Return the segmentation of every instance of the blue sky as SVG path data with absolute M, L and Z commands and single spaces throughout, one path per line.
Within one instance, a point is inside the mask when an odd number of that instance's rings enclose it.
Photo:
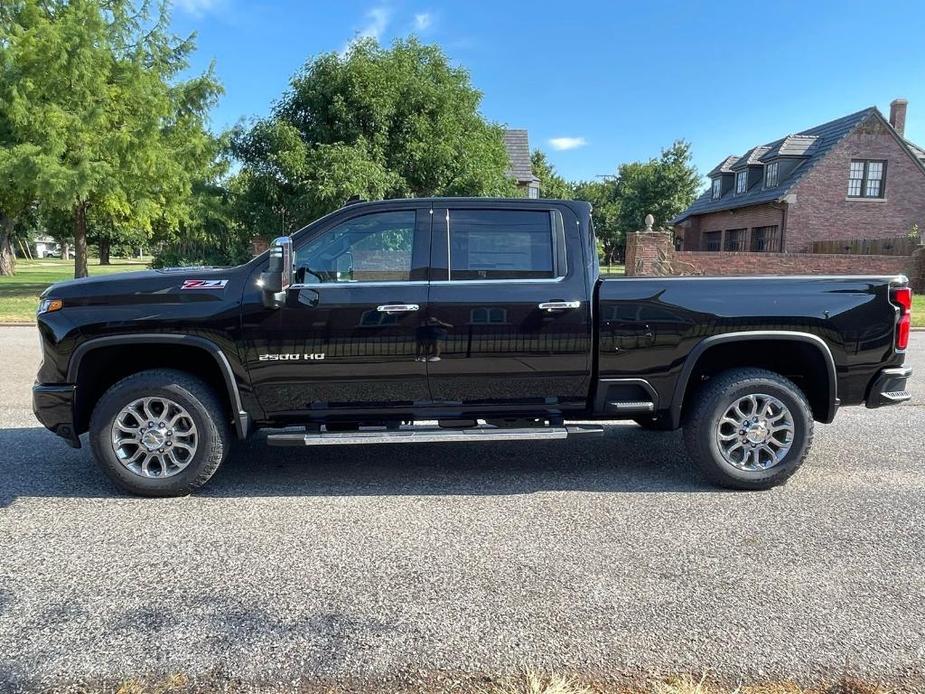
M 212 115 L 216 130 L 235 124 L 242 117 L 265 116 L 294 73 L 310 56 L 342 50 L 355 35 L 376 36 L 383 44 L 414 32 L 423 40 L 440 44 L 453 62 L 469 69 L 474 85 L 484 93 L 482 111 L 489 119 L 529 130 L 531 147 L 544 149 L 561 174 L 576 180 L 613 173 L 621 162 L 648 159 L 679 137 L 691 141 L 698 170 L 704 174 L 725 156 L 874 104 L 888 115 L 890 100 L 900 96 L 909 99 L 906 136 L 925 145 L 925 55 L 920 32 L 925 23 L 925 2 L 821 2 L 678 2 L 645 1 L 534 2 L 409 0 L 360 1 L 264 0 L 174 0 L 174 28 L 178 33 L 198 32 L 198 48 L 193 68 L 202 69 L 213 59 L 226 93 Z

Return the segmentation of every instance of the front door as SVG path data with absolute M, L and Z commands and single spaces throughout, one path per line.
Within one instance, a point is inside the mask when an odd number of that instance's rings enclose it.
M 425 362 L 420 359 L 416 338 L 426 310 L 430 222 L 430 206 L 409 206 L 375 211 L 349 210 L 319 227 L 294 236 L 295 283 L 289 288 L 284 308 L 266 309 L 245 297 L 244 325 L 246 358 L 257 398 L 268 416 L 347 415 L 390 408 L 410 411 L 414 404 L 429 399 Z
M 432 246 L 432 280 L 426 320 L 429 382 L 434 403 L 444 408 L 481 409 L 495 405 L 499 412 L 519 410 L 556 412 L 584 407 L 590 388 L 591 358 L 591 315 L 577 219 L 567 206 L 510 203 L 481 209 L 476 202 L 434 211 Z

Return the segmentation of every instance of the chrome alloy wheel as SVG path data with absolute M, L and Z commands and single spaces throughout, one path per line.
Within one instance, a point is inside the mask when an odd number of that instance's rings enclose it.
M 163 478 L 176 475 L 186 468 L 193 459 L 198 445 L 197 429 L 191 416 L 181 405 L 165 397 L 147 397 L 135 400 L 121 410 L 114 419 L 111 430 L 112 447 L 119 461 L 130 471 L 142 477 Z
M 719 421 L 716 434 L 719 449 L 725 461 L 737 469 L 748 471 L 766 470 L 782 462 L 791 448 L 794 438 L 794 421 L 790 410 L 777 398 L 764 394 L 750 394 L 737 399 L 726 411 Z

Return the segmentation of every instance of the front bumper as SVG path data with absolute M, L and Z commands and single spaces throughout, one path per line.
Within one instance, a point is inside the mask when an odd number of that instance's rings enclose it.
M 906 389 L 907 380 L 911 377 L 912 367 L 897 367 L 882 370 L 872 383 L 866 401 L 867 408 L 875 408 L 903 403 L 911 399 L 911 395 Z
M 74 406 L 76 395 L 76 386 L 68 384 L 56 385 L 48 385 L 34 384 L 33 389 L 33 411 L 40 423 L 54 433 L 63 438 L 74 448 L 80 448 L 81 444 L 75 430 L 74 417 Z

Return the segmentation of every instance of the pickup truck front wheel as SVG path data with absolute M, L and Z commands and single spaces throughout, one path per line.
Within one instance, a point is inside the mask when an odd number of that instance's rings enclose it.
M 89 437 L 95 460 L 106 475 L 121 489 L 138 495 L 156 497 L 181 496 L 189 494 L 208 482 L 226 456 L 231 440 L 231 432 L 223 408 L 210 387 L 198 379 L 181 371 L 159 369 L 136 373 L 118 382 L 106 391 L 95 407 L 90 420 Z
M 800 467 L 809 451 L 813 435 L 813 420 L 810 407 L 802 391 L 791 380 L 771 371 L 750 368 L 729 370 L 710 379 L 694 397 L 684 430 L 685 440 L 689 453 L 707 478 L 721 486 L 734 489 L 763 490 L 782 484 Z

